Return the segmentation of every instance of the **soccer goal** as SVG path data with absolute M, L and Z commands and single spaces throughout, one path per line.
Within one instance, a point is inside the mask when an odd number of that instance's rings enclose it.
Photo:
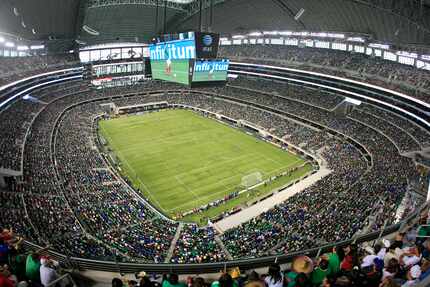
M 255 172 L 250 174 L 249 174 L 242 177 L 241 184 L 242 187 L 248 188 L 253 186 L 263 181 L 263 174 L 262 176 L 261 172 Z

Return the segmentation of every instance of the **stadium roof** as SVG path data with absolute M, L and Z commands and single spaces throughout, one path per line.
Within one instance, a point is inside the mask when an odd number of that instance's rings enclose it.
M 75 39 L 88 45 L 115 41 L 128 42 L 141 42 L 164 30 L 164 23 L 168 32 L 197 30 L 199 20 L 199 0 L 169 0 L 165 2 L 161 0 L 60 0 L 1 0 L 0 5 L 0 31 L 14 34 L 30 40 L 47 40 L 58 49 L 69 49 L 75 45 Z M 204 9 L 214 3 L 212 31 L 231 34 L 253 31 L 270 30 L 327 31 L 352 32 L 371 34 L 376 40 L 406 44 L 430 45 L 430 0 L 273 0 L 202 0 L 203 4 L 202 23 L 204 27 L 210 26 L 210 9 Z M 294 20 L 298 13 L 303 8 L 303 12 L 298 20 Z

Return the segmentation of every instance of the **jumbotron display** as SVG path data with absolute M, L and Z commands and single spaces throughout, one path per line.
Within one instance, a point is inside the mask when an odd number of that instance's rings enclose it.
M 194 63 L 193 75 L 192 80 L 194 82 L 200 82 L 221 81 L 226 81 L 228 73 L 229 61 L 228 59 L 218 59 L 212 60 L 206 59 L 208 60 L 196 60 Z
M 214 82 L 225 82 L 227 78 L 227 73 L 229 64 L 229 60 L 225 59 L 216 59 L 219 42 L 219 35 L 212 33 L 188 32 L 175 35 L 166 35 L 149 46 L 151 66 L 152 68 L 152 78 L 162 80 L 189 85 L 196 83 L 203 84 L 207 83 L 210 84 Z
M 190 65 L 190 60 L 186 60 L 180 59 L 182 60 L 155 60 L 151 61 L 152 77 L 153 79 L 157 79 L 162 80 L 188 85 L 190 84 L 190 73 L 189 69 Z

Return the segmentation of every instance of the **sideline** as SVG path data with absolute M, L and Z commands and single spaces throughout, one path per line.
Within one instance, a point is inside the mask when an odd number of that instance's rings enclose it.
M 283 190 L 264 200 L 244 209 L 237 213 L 229 216 L 213 224 L 213 227 L 222 234 L 226 231 L 240 225 L 245 222 L 246 222 L 259 215 L 296 194 L 302 191 L 313 184 L 331 173 L 331 170 L 324 166 L 320 166 L 320 170 L 290 187 Z

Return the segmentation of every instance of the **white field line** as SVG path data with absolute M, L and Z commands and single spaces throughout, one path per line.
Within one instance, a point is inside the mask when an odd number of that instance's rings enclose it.
M 225 190 L 221 190 L 221 191 L 214 193 L 209 194 L 211 195 L 202 196 L 201 195 L 197 201 L 197 202 L 201 202 L 204 199 L 221 193 L 225 193 Z M 300 160 L 296 160 L 296 161 L 286 166 L 279 168 L 275 169 L 269 173 L 269 174 L 275 171 L 289 168 L 289 167 L 293 166 L 297 163 L 301 161 Z M 207 188 L 207 186 L 211 186 L 227 180 L 233 177 L 235 177 L 238 175 L 234 175 L 229 177 L 228 177 L 209 185 L 205 185 Z M 250 188 L 239 191 L 239 194 L 249 191 L 263 184 L 258 184 Z M 190 203 L 186 203 L 179 205 L 174 208 L 169 210 L 169 212 L 172 211 L 176 210 L 180 208 L 189 204 Z M 181 192 L 177 192 L 175 193 L 171 193 L 172 196 Z
M 125 163 L 132 171 L 133 172 L 140 183 L 148 193 L 154 200 L 157 204 L 161 210 L 162 209 L 164 212 L 164 209 L 155 196 L 153 196 L 153 195 L 149 189 L 141 180 L 138 176 L 134 169 L 128 162 L 126 158 L 127 157 L 121 156 L 123 159 Z M 108 138 L 109 142 L 114 146 L 118 153 L 122 155 L 119 149 L 117 149 L 115 144 L 113 140 L 112 140 L 110 136 L 102 126 L 102 129 L 104 133 Z
M 115 145 L 110 136 L 102 126 L 102 129 L 107 136 L 109 140 L 121 156 L 126 164 L 135 175 L 139 182 L 162 210 L 165 211 L 170 212 L 178 209 L 189 204 L 189 202 L 179 205 L 172 209 L 167 210 L 162 207 L 156 196 L 153 195 L 150 190 L 142 181 L 137 175 L 134 169 L 123 155 L 123 153 L 117 149 Z M 195 203 L 203 202 L 204 204 L 204 199 L 226 192 L 226 190 L 221 190 L 218 192 L 214 193 L 204 196 L 199 196 L 183 182 L 180 178 L 185 174 L 189 174 L 191 172 L 187 171 L 174 176 L 177 182 L 179 183 L 196 198 Z M 264 157 L 257 153 L 248 154 L 237 157 L 232 158 L 222 161 L 217 161 L 216 165 L 222 165 L 242 158 L 247 157 L 251 160 L 259 157 L 273 162 L 279 165 L 282 165 L 282 163 L 271 158 Z M 267 172 L 266 176 L 271 176 L 274 172 L 280 170 L 284 170 L 292 166 L 301 161 L 302 160 L 296 160 L 288 165 L 277 168 Z M 223 183 L 226 181 L 239 175 L 236 174 L 229 177 L 224 178 L 213 183 L 205 186 L 201 189 L 216 185 L 220 183 L 228 190 L 229 188 Z M 189 138 L 183 141 L 170 141 L 165 138 L 159 138 L 156 142 L 183 144 L 183 143 L 190 142 Z M 191 173 L 195 171 L 206 169 L 209 165 L 213 165 L 212 164 L 211 160 L 203 166 L 197 169 L 193 169 Z M 124 149 L 123 152 L 133 151 L 134 150 L 142 148 L 137 146 L 132 148 Z M 242 148 L 240 144 L 234 144 L 240 151 Z M 177 192 L 175 193 L 170 193 L 171 196 L 167 197 L 166 199 L 177 194 L 182 192 Z M 242 190 L 241 193 L 248 191 L 252 189 L 249 188 L 245 190 Z M 223 153 L 219 154 L 222 158 Z M 252 187 L 254 188 L 259 186 L 259 185 Z M 141 124 L 139 122 L 136 126 Z M 199 189 L 194 190 L 198 191 Z
M 195 197 L 197 201 L 199 200 L 199 196 L 191 189 L 176 175 L 174 177 L 179 184 L 181 185 Z M 175 194 L 177 194 L 176 192 Z
M 220 191 L 203 196 L 198 196 L 197 194 L 197 202 L 201 202 L 203 199 L 225 192 L 225 190 L 220 190 Z M 226 181 L 232 178 L 238 176 L 236 175 L 232 175 L 232 176 L 224 178 L 223 179 L 213 183 L 211 184 L 205 185 L 203 186 L 208 187 L 219 184 L 219 182 Z M 175 210 L 179 208 L 188 204 L 190 203 L 184 203 L 172 209 L 170 209 L 170 211 Z M 174 193 L 170 193 L 170 197 L 179 193 L 181 192 L 176 192 Z M 194 191 L 193 194 L 195 194 Z M 198 188 L 197 190 L 199 190 Z

